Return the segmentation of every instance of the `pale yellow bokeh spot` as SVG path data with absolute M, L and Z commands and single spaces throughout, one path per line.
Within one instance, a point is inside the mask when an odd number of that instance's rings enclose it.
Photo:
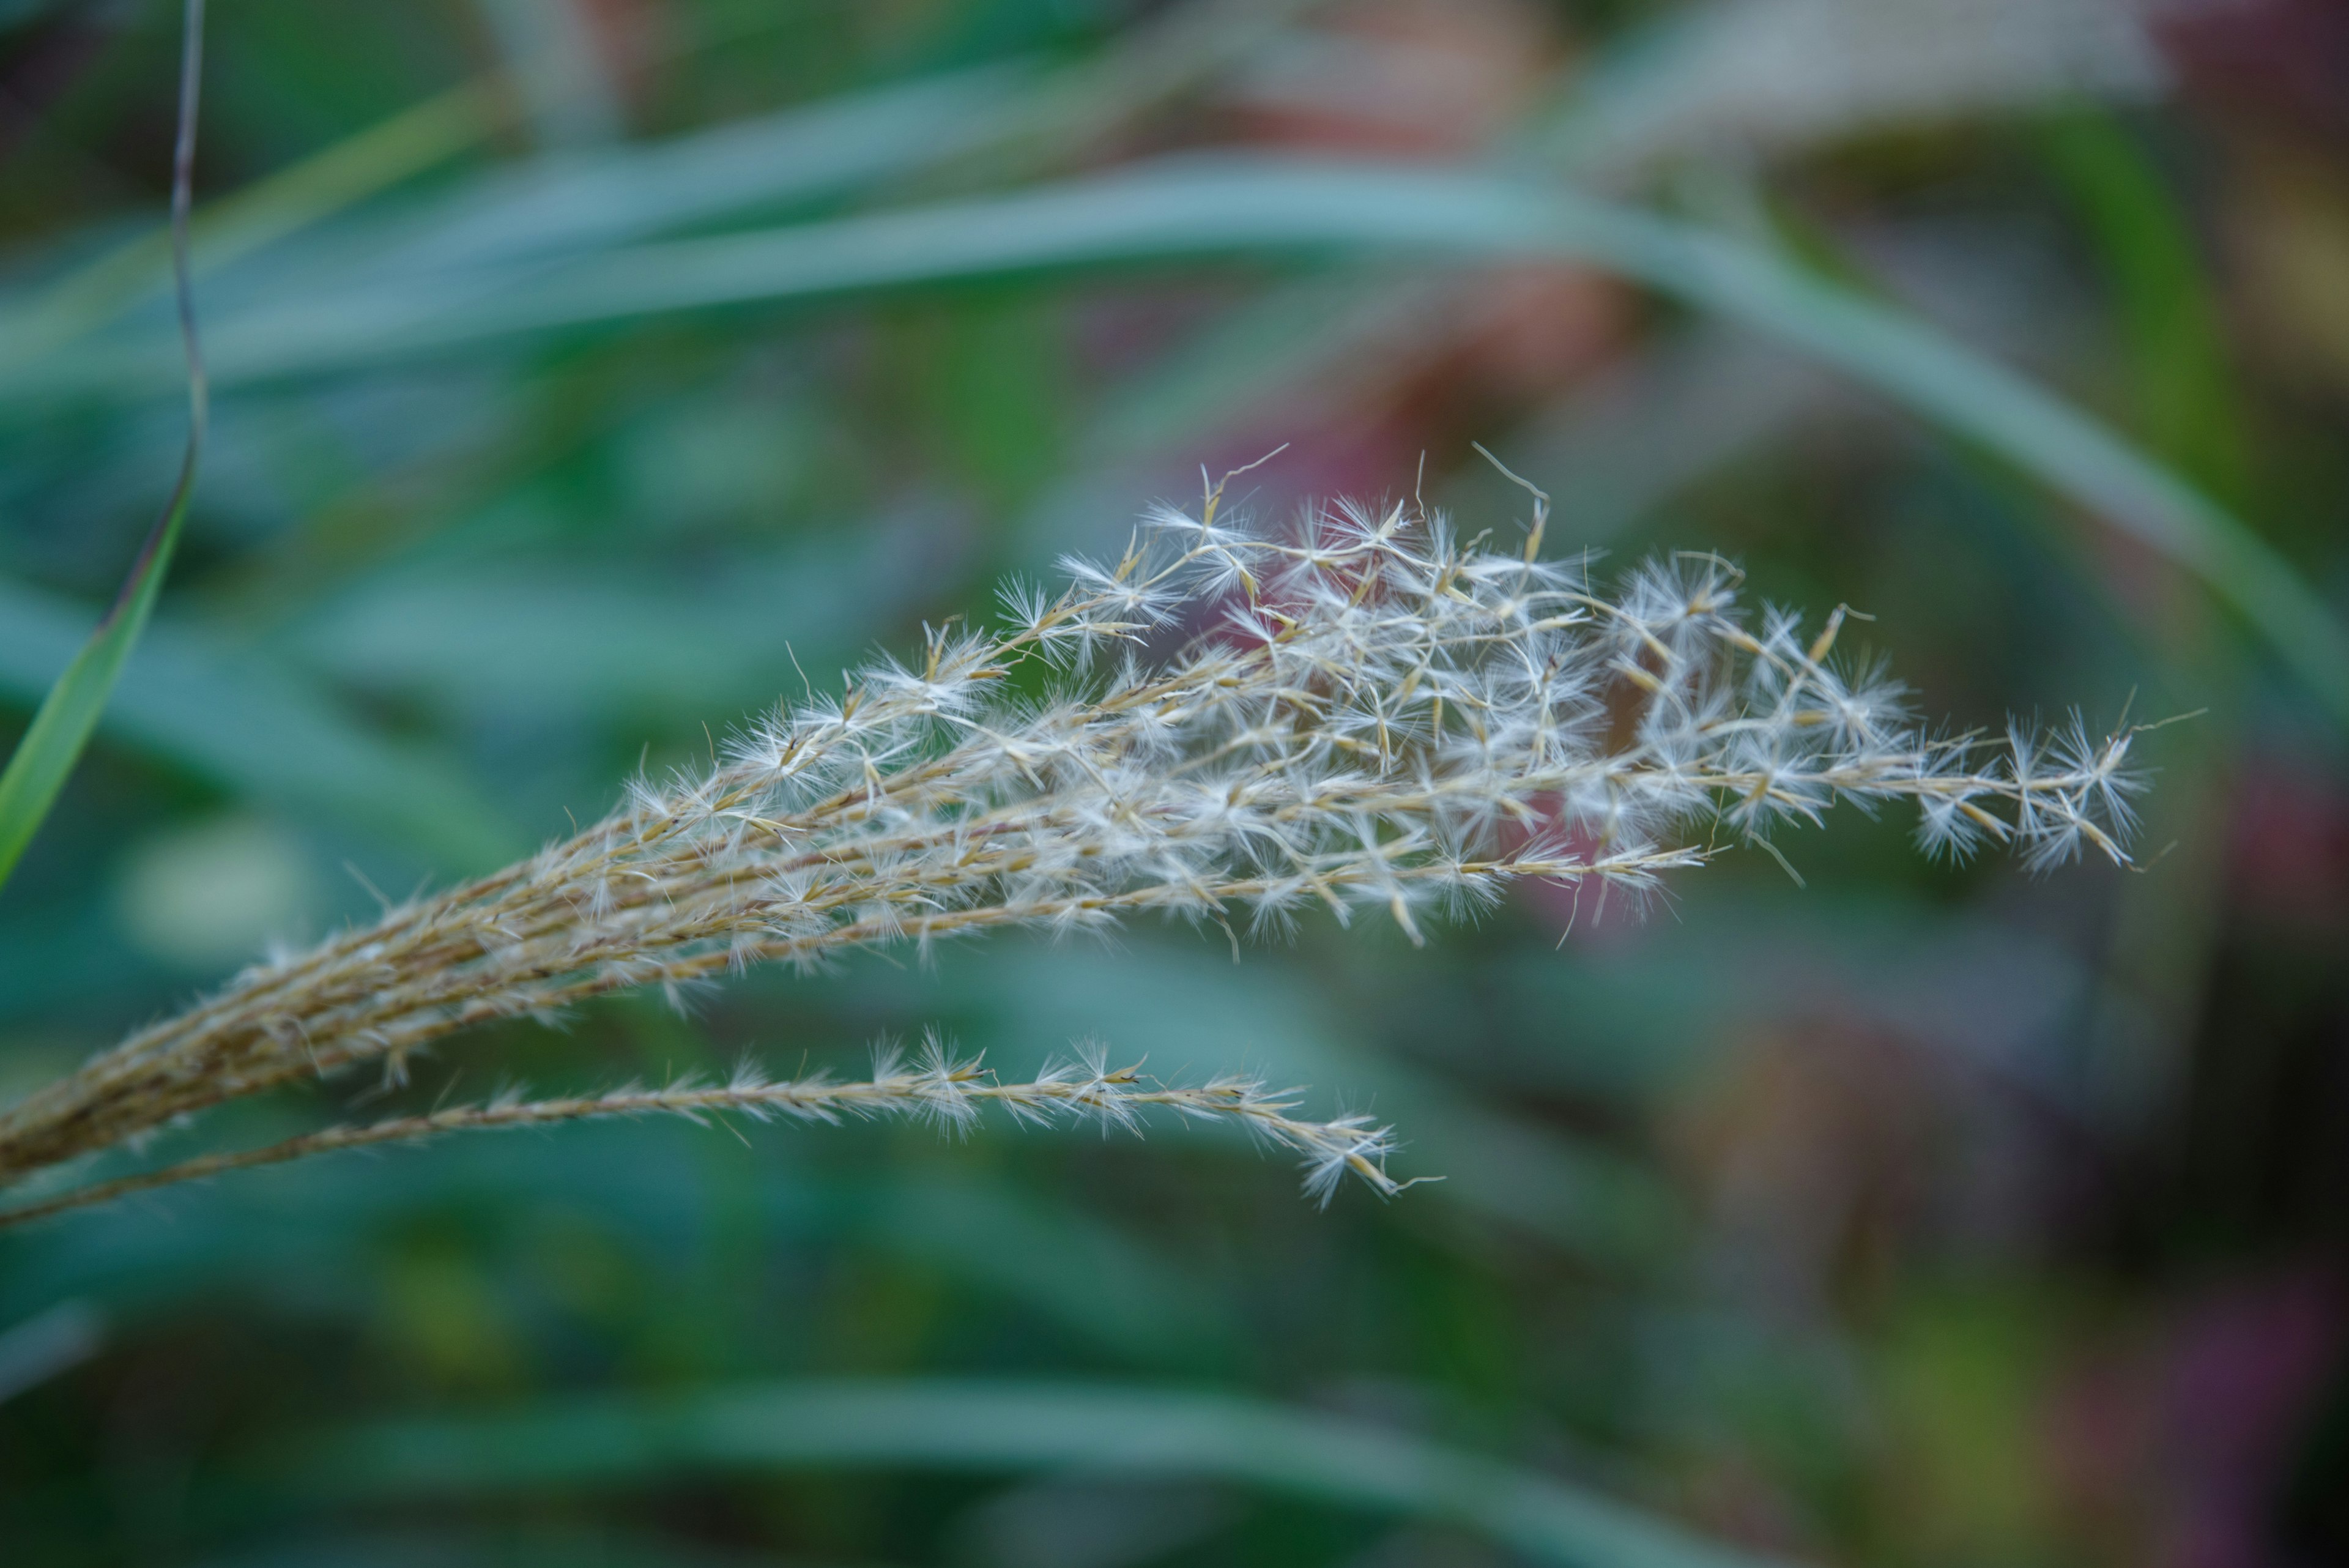
M 211 971 L 257 958 L 270 937 L 296 937 L 317 899 L 320 879 L 306 848 L 292 832 L 264 817 L 241 813 L 158 834 L 137 845 L 121 863 L 116 888 L 116 909 L 123 931 L 141 952 L 177 968 Z

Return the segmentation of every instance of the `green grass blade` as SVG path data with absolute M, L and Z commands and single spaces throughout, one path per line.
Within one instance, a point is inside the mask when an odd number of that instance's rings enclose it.
M 847 1248 L 943 1282 L 975 1312 L 1006 1311 L 1124 1365 L 1162 1371 L 1226 1365 L 1239 1352 L 1237 1324 L 1210 1286 L 1145 1240 L 1054 1194 L 993 1179 L 961 1163 L 835 1175 L 810 1166 L 782 1139 L 711 1156 L 703 1127 L 610 1123 L 535 1145 L 455 1142 L 414 1159 L 334 1161 L 181 1192 L 178 1201 L 89 1214 L 88 1222 L 9 1235 L 0 1272 L 0 1323 L 27 1318 L 57 1300 L 85 1298 L 126 1326 L 164 1319 L 198 1298 L 303 1299 L 342 1321 L 363 1322 L 374 1309 L 367 1258 L 391 1238 L 454 1211 L 505 1214 L 520 1234 L 558 1211 L 650 1285 L 674 1266 L 677 1240 L 740 1223 L 763 1250 L 793 1254 Z
M 1244 256 L 1379 256 L 1457 264 L 1543 255 L 1599 265 L 1769 334 L 1851 374 L 1987 449 L 2194 574 L 2234 607 L 2341 724 L 2349 728 L 2349 633 L 2290 566 L 2249 527 L 2084 411 L 1924 323 L 1763 249 L 1647 213 L 1519 181 L 1462 173 L 1221 158 L 1156 165 L 1013 194 L 742 234 L 639 246 L 520 275 L 396 280 L 349 296 L 301 299 L 241 315 L 215 333 L 215 358 L 224 376 L 241 380 L 341 369 L 539 330 L 573 327 L 681 310 L 833 296 L 1018 273 Z M 123 391 L 158 381 L 166 364 L 152 349 L 124 358 L 81 360 L 86 389 Z
M 439 755 L 379 735 L 348 717 L 323 694 L 270 661 L 219 646 L 192 628 L 168 624 L 150 626 L 140 654 L 121 670 L 100 720 L 110 736 L 246 800 L 270 803 L 352 829 L 405 851 L 442 873 L 461 874 L 489 870 L 527 850 L 530 843 L 477 789 L 457 764 Z M 90 650 L 81 643 L 87 613 L 71 601 L 0 576 L 0 692 L 35 701 Z
M 4 886 L 59 793 L 93 732 L 124 663 L 150 615 L 187 514 L 203 444 L 208 397 L 204 366 L 198 343 L 189 270 L 189 229 L 201 70 L 204 0 L 185 0 L 172 189 L 172 254 L 180 335 L 186 360 L 190 429 L 173 491 L 134 561 L 116 602 L 42 702 L 0 777 L 0 886 Z
M 146 623 L 176 544 L 192 485 L 197 452 L 191 441 L 171 503 L 135 563 L 124 592 L 45 697 L 0 777 L 0 885 L 5 883 L 57 798 L 97 725 L 121 670 Z
M 834 97 L 659 141 L 566 152 L 483 176 L 431 206 L 399 220 L 396 245 L 378 259 L 385 270 L 420 273 L 498 261 L 602 249 L 747 211 L 772 219 L 786 208 L 894 180 L 936 161 L 940 149 L 983 139 L 1037 82 L 1037 67 L 1018 62 L 974 67 Z
M 745 1555 L 740 1551 L 654 1536 L 564 1525 L 445 1522 L 427 1528 L 356 1529 L 347 1533 L 312 1535 L 203 1555 L 202 1568 L 803 1568 L 799 1561 Z
M 1224 1480 L 1337 1505 L 1452 1521 L 1539 1561 L 1593 1568 L 1752 1568 L 1760 1560 L 1701 1539 L 1675 1525 L 1537 1473 L 1388 1429 L 1245 1397 L 1149 1387 L 1028 1382 L 815 1381 L 670 1397 L 585 1401 L 485 1419 L 402 1422 L 359 1429 L 274 1458 L 264 1470 L 295 1496 L 366 1501 L 421 1492 L 443 1496 L 579 1484 L 649 1483 L 667 1473 L 717 1469 L 913 1468 L 1001 1473 L 1044 1469 L 1119 1476 Z
M 2239 497 L 2249 490 L 2245 412 L 2230 360 L 2227 333 L 2218 305 L 2224 294 L 2206 258 L 2187 199 L 2135 131 L 2110 117 L 2082 111 L 2050 122 L 2034 138 L 2038 158 L 2068 196 L 2070 210 L 2103 275 L 2137 425 L 2147 441 L 2179 471 L 2220 497 Z
M 1760 248 L 1650 213 L 1519 182 L 1418 171 L 1233 160 L 1164 165 L 1010 195 L 749 234 L 647 246 L 597 257 L 451 308 L 434 289 L 392 289 L 366 301 L 316 302 L 224 330 L 222 352 L 246 376 L 328 369 L 436 344 L 443 348 L 526 329 L 574 326 L 684 309 L 827 296 L 1026 271 L 1236 255 L 1387 253 L 1458 261 L 1544 254 L 1602 266 L 1771 335 L 1853 375 L 1992 451 L 2196 576 L 2240 614 L 2340 724 L 2349 728 L 2349 632 L 2291 566 L 2247 525 L 2084 411 L 1924 323 Z
M 1087 1037 L 1114 1038 L 1119 1051 L 1168 1064 L 1184 1064 L 1203 1039 L 1248 1040 L 1252 1064 L 1280 1082 L 1340 1086 L 1359 1104 L 1405 1107 L 1411 1170 L 1445 1179 L 1423 1191 L 1430 1202 L 1460 1206 L 1482 1223 L 1539 1238 L 1618 1279 L 1655 1270 L 1690 1224 L 1686 1210 L 1665 1183 L 1600 1146 L 1511 1115 L 1351 1036 L 1319 993 L 1277 965 L 1237 965 L 1201 944 L 1176 942 L 1144 952 L 1077 951 L 1026 943 L 994 952 L 986 965 L 959 967 L 927 984 L 918 1003 L 909 1003 L 903 976 L 870 968 L 847 981 L 881 1017 L 900 1007 L 911 1016 L 943 1015 L 987 1023 L 991 1061 L 1008 1064 L 1039 1042 Z
M 450 89 L 208 205 L 192 222 L 191 269 L 198 276 L 213 273 L 336 214 L 462 151 L 496 130 L 506 110 L 494 83 L 474 82 Z M 23 298 L 0 295 L 0 349 L 12 360 L 33 361 L 106 325 L 170 285 L 171 239 L 160 232 L 141 235 Z

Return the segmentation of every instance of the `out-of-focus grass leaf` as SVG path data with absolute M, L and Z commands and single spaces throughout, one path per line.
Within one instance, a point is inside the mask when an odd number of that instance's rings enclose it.
M 102 997 L 111 1005 L 129 1000 L 158 1007 L 172 997 L 161 975 L 127 966 L 119 918 L 102 893 L 84 887 L 79 899 L 46 899 L 34 910 L 20 909 L 0 922 L 0 950 L 9 961 L 0 971 L 0 1024 L 16 1024 Z M 33 1085 L 20 1080 L 10 1087 L 27 1090 Z M 61 1060 L 50 1064 L 60 1069 L 71 1064 Z
M 192 262 L 216 310 L 281 296 L 290 277 L 322 294 L 356 286 L 367 276 L 425 275 L 546 254 L 588 252 L 747 210 L 766 213 L 884 181 L 984 136 L 1034 80 L 1032 67 L 991 66 L 829 99 L 658 142 L 565 151 L 473 178 L 449 193 L 319 232 L 299 245 L 285 243 L 481 139 L 507 116 L 509 105 L 495 83 L 456 88 L 207 207 L 200 217 Z M 0 359 L 23 367 L 58 354 L 160 289 L 168 250 L 152 235 L 131 243 L 25 296 L 0 296 Z
M 1846 387 L 1816 365 L 1737 327 L 1702 322 L 1577 388 L 1566 399 L 1537 413 L 1497 451 L 1512 472 L 1572 477 L 1554 497 L 1548 537 L 1560 551 L 1607 539 L 1652 513 L 1671 498 L 1741 458 L 1793 439 L 1849 410 L 1856 400 Z M 1456 515 L 1480 514 L 1523 499 L 1496 470 L 1481 466 L 1454 475 L 1442 498 Z
M 102 1317 L 85 1302 L 66 1300 L 47 1308 L 36 1315 L 0 1331 L 0 1404 L 89 1358 L 100 1349 L 106 1330 Z
M 1816 896 L 1789 888 L 1690 888 L 1676 903 L 1670 926 L 1589 954 L 1578 948 L 1370 955 L 1345 949 L 1348 979 L 1340 988 L 1350 1016 L 1413 1042 L 1413 1057 L 1435 1056 L 1464 1079 L 1517 1089 L 1535 1087 L 1658 1113 L 1696 1086 L 1742 1039 L 1824 1012 L 1872 1026 L 2067 1107 L 2078 1091 L 2076 1064 L 2067 1059 L 2074 1022 L 2094 994 L 2094 972 L 2045 938 L 1977 914 L 1953 913 L 1904 898 Z
M 258 1466 L 270 1489 L 287 1499 L 377 1502 L 412 1495 L 460 1496 L 589 1483 L 648 1485 L 677 1472 L 780 1469 L 927 1468 L 1000 1472 L 1045 1469 L 1105 1475 L 1221 1479 L 1345 1506 L 1451 1520 L 1539 1561 L 1594 1568 L 1730 1568 L 1761 1562 L 1605 1498 L 1536 1473 L 1392 1430 L 1250 1398 L 1148 1387 L 1022 1382 L 812 1380 L 767 1387 L 579 1402 L 502 1417 L 396 1423 L 325 1436 Z
M 2187 193 L 2133 126 L 2087 112 L 2065 117 L 2042 129 L 2033 143 L 2083 230 L 2103 283 L 2117 351 L 2113 397 L 2147 443 L 2217 496 L 2236 501 L 2253 495 L 2253 431 L 2265 461 L 2276 438 L 2246 400 L 2222 314 L 2223 287 Z M 2222 694 L 2240 662 L 2196 605 L 2172 607 L 2155 643 L 2171 671 L 2172 689 L 2213 710 L 2197 746 L 2175 749 L 2164 763 L 2144 831 L 2147 843 L 2176 842 L 2158 879 L 2133 877 L 2116 890 L 2110 915 L 2115 968 L 2100 1007 L 2109 1015 L 2127 1008 L 2137 1017 L 2128 1048 L 2094 1055 L 2076 1071 L 2084 1117 L 2114 1116 L 2119 1105 L 2137 1115 L 2181 1096 L 2187 1040 L 2211 980 L 2211 940 L 2224 905 L 2230 837 L 2222 826 L 2224 779 L 2237 770 L 2246 704 Z M 2302 540 L 2323 540 L 2334 518 L 2295 518 Z M 2258 286 L 2238 279 L 2234 290 L 2249 297 Z
M 916 993 L 895 972 L 885 983 L 890 1006 L 983 1020 L 992 1038 L 965 1040 L 967 1046 L 996 1045 L 989 1057 L 1006 1071 L 1028 1066 L 1021 1054 L 1072 1039 L 1098 1038 L 1121 1063 L 1146 1058 L 1153 1071 L 1171 1078 L 1246 1067 L 1393 1120 L 1405 1148 L 1398 1173 L 1444 1178 L 1399 1201 L 1455 1204 L 1610 1266 L 1636 1268 L 1667 1253 L 1687 1220 L 1670 1189 L 1649 1171 L 1595 1145 L 1579 1144 L 1481 1105 L 1433 1076 L 1369 1047 L 1334 1039 L 1328 1005 L 1287 966 L 1268 956 L 1236 966 L 1205 937 L 1188 950 L 1179 936 L 1143 952 L 1078 950 L 1016 941 L 942 961 L 936 979 Z M 1185 1136 L 1213 1138 L 1220 1129 L 1202 1126 Z
M 847 1241 L 939 1274 L 980 1296 L 1012 1303 L 1063 1333 L 1136 1366 L 1194 1366 L 1229 1357 L 1232 1330 L 1214 1295 L 1146 1245 L 1077 1209 L 967 1168 L 902 1160 L 867 1179 L 802 1166 L 789 1142 L 812 1129 L 762 1129 L 753 1151 L 708 1142 L 725 1136 L 678 1123 L 569 1128 L 557 1138 L 464 1140 L 383 1158 L 336 1159 L 204 1187 L 0 1239 L 0 1322 L 16 1321 L 64 1298 L 91 1300 L 117 1322 L 139 1324 L 227 1293 L 279 1308 L 349 1318 L 371 1311 L 385 1241 L 436 1214 L 492 1213 L 517 1236 L 543 1231 L 552 1220 L 585 1224 L 624 1247 L 652 1278 L 671 1278 L 721 1224 L 748 1221 L 762 1250 Z
M 1195 339 L 1170 352 L 1104 405 L 1088 438 L 1092 455 L 1111 460 L 1164 447 L 1172 437 L 1207 432 L 1216 420 L 1232 417 L 1234 405 L 1269 396 L 1378 337 L 1380 328 L 1423 311 L 1425 302 L 1391 279 L 1367 285 L 1356 279 L 1328 278 L 1287 285 L 1234 311 Z
M 194 1568 L 851 1568 L 848 1564 L 714 1548 L 652 1536 L 550 1525 L 521 1529 L 483 1525 L 418 1531 L 319 1533 L 307 1532 L 269 1545 L 208 1554 L 195 1561 Z
M 890 626 L 955 565 L 927 531 L 908 521 L 883 520 L 796 548 L 702 562 L 690 572 L 593 560 L 554 565 L 532 557 L 419 562 L 380 568 L 301 616 L 278 639 L 305 662 L 368 687 L 422 691 L 465 709 L 657 703 L 686 722 L 721 719 L 728 708 L 769 702 L 799 682 L 792 662 L 854 649 Z M 808 676 L 828 685 L 833 672 L 813 663 Z
M 620 131 L 623 115 L 618 87 L 588 19 L 568 5 L 538 0 L 473 0 L 471 7 L 504 56 L 505 73 L 524 103 L 532 134 L 547 146 L 589 143 L 614 139 Z
M 108 730 L 243 797 L 291 805 L 398 845 L 447 872 L 481 870 L 510 859 L 528 844 L 456 769 L 413 746 L 397 743 L 363 729 L 284 670 L 213 649 L 193 630 L 166 625 L 153 628 L 138 657 L 129 659 L 103 721 Z M 40 590 L 0 578 L 0 690 L 26 698 L 36 696 L 74 657 L 83 619 L 72 607 Z
M 202 277 L 332 216 L 462 150 L 492 130 L 501 119 L 501 96 L 492 84 L 475 83 L 451 89 L 336 143 L 245 189 L 207 205 L 193 225 L 191 274 Z M 0 355 L 27 360 L 93 330 L 133 305 L 168 289 L 169 242 L 160 231 L 132 241 L 0 309 Z
M 451 194 L 347 225 L 312 251 L 226 280 L 229 292 L 275 297 L 294 275 L 333 273 L 337 281 L 301 286 L 342 288 L 354 274 L 450 267 L 603 246 L 712 220 L 856 192 L 939 164 L 1000 169 L 1047 161 L 1241 57 L 1301 7 L 1299 0 L 1211 0 L 1175 7 L 1098 58 L 1047 75 L 1031 60 L 999 61 L 834 97 L 657 142 L 565 150 L 477 178 Z M 511 117 L 515 105 L 504 84 L 489 78 L 452 88 L 210 206 L 199 216 L 195 271 L 210 273 L 316 224 L 473 142 Z M 149 236 L 110 252 L 25 300 L 0 306 L 0 348 L 10 360 L 30 361 L 99 325 L 160 285 L 162 249 Z M 688 53 L 707 46 L 698 35 L 686 41 Z
M 1385 254 L 1467 260 L 1547 255 L 1603 266 L 1767 332 L 1858 377 L 1994 452 L 2201 578 L 2236 610 L 2344 724 L 2349 724 L 2349 632 L 2253 531 L 2076 408 L 1917 320 L 1751 244 L 1645 213 L 1507 179 L 1366 166 L 1215 158 L 1180 161 L 1024 192 L 748 234 L 665 243 L 516 275 L 486 268 L 460 287 L 449 278 L 409 278 L 342 297 L 295 301 L 223 320 L 215 337 L 219 372 L 225 379 L 315 372 L 542 329 L 726 305 L 809 298 L 1027 271 L 1237 255 Z M 90 357 L 88 385 L 150 385 L 161 363 L 149 351 L 128 359 Z M 21 378 L 0 390 L 25 396 L 34 387 Z
M 1035 67 L 1019 64 L 988 66 L 839 97 L 658 142 L 553 155 L 476 181 L 428 209 L 402 216 L 398 227 L 412 237 L 384 251 L 369 269 L 415 273 L 597 249 L 710 219 L 854 191 L 934 161 L 945 148 L 967 145 L 1035 84 Z
M 2244 487 L 2244 425 L 2216 308 L 2217 291 L 2199 254 L 2191 220 L 2154 161 L 2126 130 L 2109 119 L 2080 115 L 2047 126 L 2036 140 L 2044 162 L 2069 193 L 2111 289 L 2114 316 L 2128 357 L 2129 391 L 2148 440 L 2183 471 L 2223 496 L 2240 494 Z
M 2063 0 L 2024 0 L 1937 10 L 1902 11 L 1868 0 L 1716 0 L 1667 12 L 1661 21 L 1634 29 L 1606 48 L 1531 142 L 1531 150 L 1583 177 L 1637 177 L 1676 156 L 1731 146 L 1745 156 L 1780 154 L 1868 132 L 2024 110 L 2053 102 L 2142 102 L 2164 92 L 2170 74 L 2144 23 L 2127 11 Z

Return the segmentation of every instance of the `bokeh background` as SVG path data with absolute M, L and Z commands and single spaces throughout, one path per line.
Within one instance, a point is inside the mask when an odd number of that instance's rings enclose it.
M 2227 602 L 2227 573 L 1995 427 L 1997 385 L 1971 429 L 1833 361 L 1835 321 L 1737 319 L 1603 269 L 1442 233 L 1410 244 L 1251 239 L 1215 182 L 1362 164 L 1661 215 L 2053 391 L 2265 540 L 2302 604 L 2349 610 L 2349 7 L 2328 0 L 213 0 L 199 169 L 198 286 L 220 397 L 187 542 L 98 741 L 0 903 L 0 1090 L 26 1088 L 251 959 L 599 815 L 630 768 L 685 762 L 773 699 L 1076 549 L 1114 547 L 1139 509 L 1287 444 L 1243 485 L 1268 516 L 1317 494 L 1423 495 L 1476 529 L 1521 526 L 1527 503 L 1469 450 L 1479 440 L 1556 497 L 1552 553 L 1719 549 L 1746 565 L 1756 597 L 1857 608 L 1930 711 L 1974 726 L 2080 704 L 2094 723 L 2200 713 L 2139 741 L 2154 778 L 2141 871 L 1933 866 L 1857 814 L 1762 855 L 1725 856 L 1642 916 L 1532 897 L 1428 945 L 1324 923 L 1233 961 L 1219 934 L 1138 927 L 1109 946 L 1012 940 L 729 983 L 683 1016 L 642 998 L 450 1041 L 405 1096 L 343 1083 L 217 1116 L 150 1157 L 523 1080 L 560 1089 L 761 1057 L 854 1072 L 874 1036 L 936 1023 L 1013 1070 L 1092 1033 L 1161 1072 L 1248 1064 L 1398 1123 L 1425 1188 L 1312 1210 L 1282 1161 L 1204 1130 L 1124 1140 L 1037 1132 L 587 1126 L 257 1172 L 0 1236 L 0 1554 L 10 1563 L 1288 1565 L 1790 1562 L 2247 1567 L 2349 1561 L 2349 711 L 2306 622 Z M 11 741 L 109 597 L 171 477 L 185 418 L 160 247 L 180 7 L 159 0 L 0 3 L 0 741 Z M 1593 1550 L 1591 1499 L 1675 1524 Z M 1330 176 L 1374 234 L 1423 215 Z M 1133 181 L 1184 158 L 1183 206 Z

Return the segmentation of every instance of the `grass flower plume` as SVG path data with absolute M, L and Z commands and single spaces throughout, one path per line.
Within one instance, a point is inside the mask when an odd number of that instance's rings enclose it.
M 679 990 L 757 962 L 814 966 L 856 947 L 938 941 L 1009 927 L 1081 933 L 1146 912 L 1281 933 L 1308 910 L 1378 912 L 1418 941 L 1430 919 L 1477 912 L 1522 879 L 1634 895 L 1705 859 L 1720 826 L 1750 841 L 1819 819 L 1835 802 L 1913 804 L 1924 848 L 1961 856 L 1985 843 L 2013 846 L 2036 867 L 2092 849 L 2123 862 L 2129 818 L 2128 732 L 2098 741 L 2077 721 L 2052 735 L 1940 736 L 1914 721 L 1898 685 L 1835 654 L 1844 611 L 1809 635 L 1793 614 L 1743 611 L 1737 571 L 1707 555 L 1652 562 L 1605 593 L 1575 566 L 1538 559 L 1539 517 L 1522 551 L 1495 551 L 1407 506 L 1323 505 L 1278 532 L 1227 522 L 1212 489 L 1197 511 L 1154 511 L 1114 564 L 1069 560 L 1061 587 L 1009 588 L 996 628 L 933 627 L 914 659 L 883 659 L 748 729 L 705 771 L 636 782 L 613 815 L 492 877 L 390 909 L 376 923 L 249 970 L 212 999 L 143 1031 L 0 1115 L 0 1179 L 21 1178 L 289 1080 L 373 1064 L 396 1080 L 412 1055 L 458 1029 L 647 985 Z M 1350 1170 L 1389 1191 L 1384 1128 L 1288 1121 L 1289 1101 L 1249 1082 L 1158 1089 L 1092 1064 L 1006 1086 L 937 1048 L 913 1072 L 889 1064 L 867 1084 L 683 1085 L 573 1100 L 510 1101 L 326 1133 L 171 1169 L 185 1175 L 440 1131 L 643 1112 L 832 1114 L 907 1109 L 958 1125 L 985 1102 L 1030 1116 L 1079 1113 L 1121 1122 L 1150 1106 L 1242 1119 L 1303 1155 L 1317 1194 Z

